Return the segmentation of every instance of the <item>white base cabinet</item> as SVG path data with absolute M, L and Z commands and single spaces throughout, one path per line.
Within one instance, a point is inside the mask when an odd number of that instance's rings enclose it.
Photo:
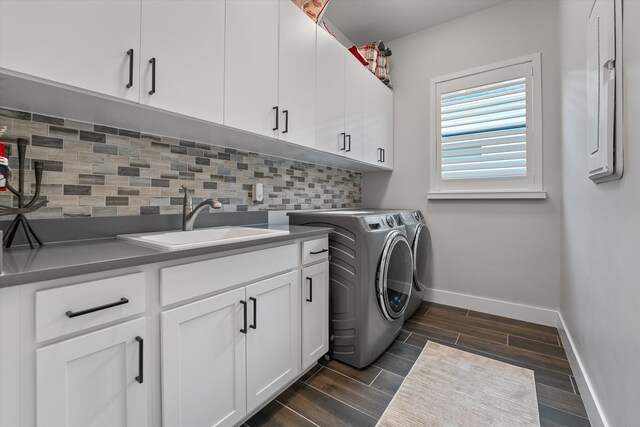
M 241 303 L 245 298 L 245 289 L 242 288 L 161 313 L 162 353 L 162 371 L 163 425 L 168 426 L 200 426 L 233 425 L 246 415 L 246 381 L 245 358 L 246 343 L 245 334 L 240 331 L 242 325 L 243 307 Z
M 329 284 L 328 280 L 329 270 L 329 261 L 325 261 L 302 269 L 302 277 L 301 305 L 302 321 L 302 370 L 309 368 L 320 358 L 328 352 L 329 324 Z
M 144 378 L 144 353 L 145 319 L 139 319 L 38 349 L 36 353 L 37 426 L 42 427 L 70 427 L 74 426 L 93 427 L 134 427 L 147 425 L 147 393 Z
M 297 240 L 251 249 L 171 261 L 17 286 L 0 290 L 0 333 L 0 427 L 137 427 L 162 425 L 166 427 L 201 427 L 239 425 L 292 383 L 328 350 L 328 238 L 324 236 L 310 240 Z M 185 292 L 171 292 L 171 285 L 179 281 Z M 301 290 L 301 276 L 307 285 Z M 38 335 L 38 329 L 52 332 Z M 225 268 L 229 274 L 218 274 Z
M 286 274 L 250 285 L 246 287 L 249 318 L 247 337 L 247 410 L 251 411 L 272 396 L 297 376 L 300 371 L 300 315 L 299 292 L 299 271 L 294 271 Z

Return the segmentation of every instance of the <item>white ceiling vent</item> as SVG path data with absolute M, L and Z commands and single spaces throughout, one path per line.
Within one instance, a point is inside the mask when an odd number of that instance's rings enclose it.
M 622 7 L 620 0 L 595 0 L 587 25 L 587 94 L 588 116 L 588 170 L 589 178 L 598 183 L 622 178 L 623 162 L 623 151 L 621 130 L 622 112 L 622 51 L 621 47 L 622 21 L 621 15 Z

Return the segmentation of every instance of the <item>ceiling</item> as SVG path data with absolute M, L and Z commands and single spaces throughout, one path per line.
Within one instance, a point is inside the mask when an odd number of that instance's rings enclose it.
M 429 27 L 502 3 L 507 0 L 330 0 L 326 10 L 325 17 L 356 45 L 361 45 L 378 40 L 390 41 Z

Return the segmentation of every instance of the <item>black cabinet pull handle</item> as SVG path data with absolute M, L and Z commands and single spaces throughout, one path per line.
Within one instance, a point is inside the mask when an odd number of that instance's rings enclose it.
M 134 49 L 130 49 L 126 52 L 129 57 L 129 81 L 127 85 L 126 84 L 126 88 L 131 88 L 133 85 L 133 76 L 134 56 Z
M 125 304 L 126 304 L 130 301 L 128 299 L 123 297 L 119 301 L 83 310 L 75 312 L 72 311 L 68 311 L 65 313 L 67 317 L 72 318 L 80 316 L 110 308 Z
M 350 152 L 351 150 L 351 135 L 349 134 L 345 136 L 348 138 L 348 149 L 347 147 L 346 152 Z
M 340 148 L 340 152 L 341 151 L 345 150 L 346 146 L 346 133 L 342 132 L 344 133 L 340 133 L 340 135 L 342 138 L 342 147 Z
M 142 337 L 138 336 L 137 335 L 135 339 L 139 344 L 139 352 L 138 365 L 139 375 L 135 377 L 135 379 L 138 383 L 142 384 L 143 383 L 144 363 L 143 350 L 144 352 L 144 342 Z
M 309 282 L 309 298 L 306 299 L 307 302 L 312 302 L 312 297 L 313 299 L 312 292 L 313 294 L 313 289 L 312 284 L 313 286 L 313 281 L 312 277 L 308 277 L 306 278 Z
M 249 327 L 253 329 L 257 329 L 257 299 L 253 297 L 250 297 L 250 300 L 253 301 L 253 322 Z
M 315 251 L 311 251 L 310 254 L 314 255 L 323 253 L 328 252 L 328 249 L 321 249 L 323 250 Z
M 156 58 L 154 57 L 149 60 L 149 62 L 152 66 L 152 87 L 150 91 L 149 90 L 149 95 L 153 95 L 156 91 Z
M 243 300 L 240 301 L 240 302 L 243 306 L 243 323 L 244 327 L 239 331 L 247 335 L 247 302 Z
M 287 110 L 283 110 L 283 114 L 285 115 L 285 130 L 281 133 L 288 133 L 288 125 L 289 111 Z
M 382 162 L 384 163 L 386 159 L 386 154 L 385 149 L 381 149 L 382 153 Z
M 279 127 L 279 108 L 278 106 L 274 106 L 273 109 L 275 112 L 275 126 L 273 129 L 273 131 L 277 131 Z

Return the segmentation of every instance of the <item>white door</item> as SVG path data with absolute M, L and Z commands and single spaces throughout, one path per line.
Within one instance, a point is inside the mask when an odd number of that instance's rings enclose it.
M 329 263 L 326 261 L 319 264 L 304 268 L 302 272 L 301 310 L 302 320 L 302 370 L 311 366 L 321 357 L 328 352 L 329 332 Z
M 345 120 L 346 144 L 345 155 L 351 158 L 359 160 L 363 160 L 364 152 L 364 82 L 367 77 L 365 73 L 371 73 L 347 50 L 345 50 Z
M 281 128 L 280 139 L 309 147 L 315 147 L 315 115 L 316 31 L 317 25 L 290 0 L 280 0 L 280 27 L 279 72 L 279 97 Z
M 142 0 L 142 10 L 140 99 L 142 103 L 165 110 L 221 124 L 223 120 L 224 94 L 224 62 L 225 34 L 225 1 L 171 0 Z
M 201 426 L 234 425 L 246 414 L 245 333 L 241 332 L 243 322 L 245 289 L 242 288 L 161 313 L 162 347 L 162 376 L 163 422 L 164 426 Z
M 246 286 L 247 301 L 249 306 L 249 328 L 247 336 L 247 411 L 249 412 L 271 397 L 300 372 L 300 335 L 299 270 Z
M 278 109 L 278 40 L 279 0 L 226 0 L 226 41 L 224 65 L 225 69 L 225 92 L 224 125 L 272 137 L 278 137 L 282 123 Z
M 145 426 L 147 422 L 147 403 L 144 359 L 145 319 L 141 319 L 111 327 L 42 348 L 36 351 L 37 425 L 41 427 L 49 426 L 56 427 L 112 427 L 125 426 L 132 427 Z
M 384 167 L 393 168 L 393 92 L 375 77 L 373 74 L 369 73 L 364 80 L 364 123 L 365 149 L 364 160 L 369 163 Z
M 318 28 L 317 33 L 316 97 L 316 148 L 331 153 L 344 153 L 346 141 L 345 124 L 345 48 L 331 35 L 322 28 Z
M 47 1 L 21 0 L 1 0 L 0 5 L 0 67 L 48 80 L 133 101 L 138 101 L 140 37 L 140 1 L 116 1 L 106 0 L 84 1 L 69 0 Z

